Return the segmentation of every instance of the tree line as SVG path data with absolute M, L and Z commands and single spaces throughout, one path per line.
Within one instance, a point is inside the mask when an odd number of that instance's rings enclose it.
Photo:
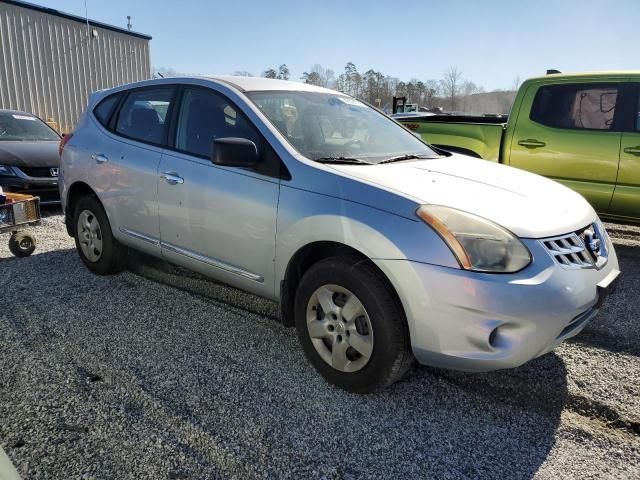
M 373 69 L 360 72 L 353 62 L 348 62 L 339 75 L 317 63 L 301 75 L 300 80 L 306 83 L 334 89 L 350 95 L 383 109 L 390 110 L 393 97 L 407 97 L 407 103 L 415 103 L 427 109 L 441 108 L 447 111 L 469 111 L 481 105 L 471 97 L 479 93 L 485 93 L 484 88 L 465 78 L 457 66 L 449 66 L 441 79 L 430 79 L 422 80 L 414 78 L 404 81 Z M 481 103 L 484 108 L 494 109 L 491 113 L 507 113 L 514 98 L 513 91 L 493 90 L 498 95 L 492 95 L 490 99 Z M 263 71 L 261 77 L 290 80 L 290 71 L 286 64 L 282 64 L 278 69 L 270 68 Z M 520 85 L 518 76 L 514 82 L 514 91 Z M 237 75 L 252 75 L 247 72 L 236 72 Z
M 407 103 L 414 103 L 426 109 L 441 109 L 445 111 L 458 111 L 480 113 L 508 113 L 520 81 L 517 76 L 511 90 L 496 90 L 488 92 L 470 80 L 464 78 L 459 68 L 455 66 L 448 67 L 441 78 L 420 80 L 415 78 L 405 81 L 372 69 L 361 72 L 353 62 L 348 62 L 339 74 L 319 64 L 315 64 L 301 75 L 300 80 L 306 83 L 337 90 L 357 98 L 386 111 L 390 111 L 393 97 L 407 97 Z M 270 67 L 265 69 L 260 76 L 267 78 L 291 80 L 290 70 L 285 63 L 276 68 Z M 175 71 L 168 69 L 159 69 L 156 75 L 175 76 Z M 233 75 L 254 76 L 250 71 L 236 71 Z

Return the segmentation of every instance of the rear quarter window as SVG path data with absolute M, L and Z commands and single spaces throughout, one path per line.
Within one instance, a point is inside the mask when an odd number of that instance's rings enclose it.
M 618 94 L 618 84 L 586 84 L 568 84 L 543 86 L 536 92 L 530 116 L 531 120 L 546 126 L 565 129 L 613 130 Z
M 114 110 L 123 94 L 119 93 L 116 93 L 105 98 L 94 108 L 93 113 L 96 118 L 103 126 L 107 127 Z

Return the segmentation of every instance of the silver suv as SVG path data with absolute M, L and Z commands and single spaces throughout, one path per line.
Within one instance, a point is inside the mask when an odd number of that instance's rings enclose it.
M 338 92 L 299 83 L 244 77 L 156 79 L 95 93 L 74 132 L 62 141 L 61 192 L 69 234 L 75 237 L 78 252 L 85 265 L 96 274 L 111 274 L 124 268 L 128 248 L 144 251 L 280 303 L 282 323 L 296 327 L 306 357 L 328 381 L 354 392 L 367 392 L 399 380 L 413 361 L 448 368 L 480 371 L 517 366 L 554 348 L 558 343 L 580 332 L 597 311 L 619 272 L 614 248 L 594 210 L 581 196 L 555 182 L 511 168 L 434 149 L 386 116 L 359 101 Z

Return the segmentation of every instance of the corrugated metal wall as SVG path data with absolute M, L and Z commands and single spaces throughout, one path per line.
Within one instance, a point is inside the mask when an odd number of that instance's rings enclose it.
M 150 78 L 149 40 L 142 38 L 90 25 L 88 31 L 86 24 L 42 12 L 0 2 L 0 109 L 13 109 L 31 112 L 46 120 L 51 118 L 58 123 L 60 132 L 69 132 L 85 108 L 89 94 L 96 90 Z

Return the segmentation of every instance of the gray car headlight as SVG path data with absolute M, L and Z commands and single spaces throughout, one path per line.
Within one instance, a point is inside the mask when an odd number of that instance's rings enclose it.
M 506 229 L 484 218 L 459 210 L 448 207 L 436 205 L 422 205 L 416 212 L 419 218 L 432 227 L 445 241 L 456 257 L 462 268 L 475 271 L 499 273 L 512 273 L 521 270 L 531 263 L 531 254 L 523 243 L 512 233 Z

